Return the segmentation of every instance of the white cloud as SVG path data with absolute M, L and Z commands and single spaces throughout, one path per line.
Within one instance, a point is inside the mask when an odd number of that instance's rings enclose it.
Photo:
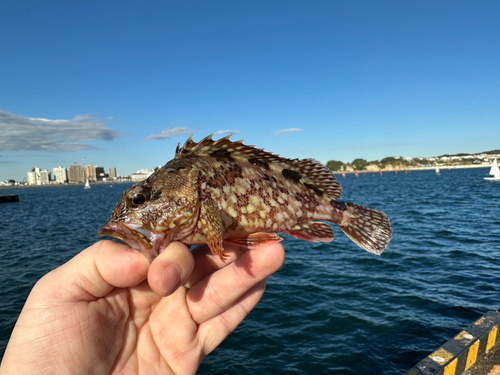
M 171 137 L 179 135 L 188 134 L 192 133 L 192 129 L 188 127 L 174 127 L 176 128 L 168 129 L 164 129 L 161 133 L 157 134 L 153 134 L 146 137 L 145 136 L 145 140 L 153 140 L 168 139 Z
M 274 132 L 272 135 L 281 135 L 290 133 L 295 132 L 301 132 L 304 130 L 300 128 L 288 128 L 290 129 L 285 129 Z
M 214 135 L 227 134 L 238 134 L 242 132 L 239 130 L 220 130 L 216 132 L 215 131 Z
M 0 151 L 49 151 L 53 152 L 62 151 L 77 151 L 91 149 L 96 149 L 94 146 L 81 143 L 84 142 L 98 140 L 112 140 L 125 134 L 123 133 L 106 127 L 101 119 L 93 117 L 89 115 L 77 115 L 73 119 L 65 120 L 56 120 L 41 118 L 33 118 L 25 117 L 4 111 L 0 109 Z

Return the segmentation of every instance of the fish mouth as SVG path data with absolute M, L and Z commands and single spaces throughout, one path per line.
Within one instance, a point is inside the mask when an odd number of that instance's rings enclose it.
M 148 229 L 131 224 L 127 224 L 119 222 L 115 222 L 107 221 L 102 228 L 97 231 L 98 235 L 111 237 L 124 243 L 133 249 L 143 254 L 151 261 L 161 252 L 160 247 L 164 241 L 164 235 L 160 235 L 149 230 Z

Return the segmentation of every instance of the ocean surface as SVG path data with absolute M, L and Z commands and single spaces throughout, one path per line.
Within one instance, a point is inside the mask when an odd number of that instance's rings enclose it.
M 392 241 L 383 256 L 376 256 L 359 249 L 334 225 L 336 240 L 326 244 L 313 244 L 283 236 L 287 255 L 284 266 L 268 280 L 267 290 L 261 302 L 223 344 L 205 359 L 198 374 L 401 374 L 487 312 L 500 308 L 500 183 L 483 180 L 489 169 L 442 170 L 439 176 L 433 171 L 419 171 L 377 174 L 338 176 L 344 190 L 343 199 L 382 210 L 390 217 L 394 232 Z M 84 191 L 83 186 L 12 189 L 1 189 L 0 194 L 19 194 L 20 202 L 0 205 L 0 355 L 4 352 L 9 336 L 25 300 L 37 279 L 101 238 L 95 233 L 109 216 L 114 204 L 129 185 L 116 184 L 112 188 L 101 184 Z

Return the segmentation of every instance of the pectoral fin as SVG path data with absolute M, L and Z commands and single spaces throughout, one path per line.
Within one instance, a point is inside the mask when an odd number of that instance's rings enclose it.
M 218 256 L 224 261 L 226 257 L 223 252 L 223 237 L 224 229 L 217 204 L 212 198 L 208 198 L 201 203 L 201 215 L 200 213 L 201 228 L 202 232 L 207 236 L 207 244 L 213 254 Z
M 295 225 L 294 227 L 290 229 L 282 232 L 292 237 L 311 242 L 331 242 L 334 238 L 334 234 L 332 228 L 327 223 L 315 221 L 311 221 L 309 222 Z

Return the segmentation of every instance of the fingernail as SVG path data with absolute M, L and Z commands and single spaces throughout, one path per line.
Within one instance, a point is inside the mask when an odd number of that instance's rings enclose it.
M 180 287 L 181 283 L 181 273 L 179 268 L 176 264 L 171 264 L 162 270 L 160 276 L 160 287 L 164 290 L 167 295 L 169 295 L 176 291 Z

